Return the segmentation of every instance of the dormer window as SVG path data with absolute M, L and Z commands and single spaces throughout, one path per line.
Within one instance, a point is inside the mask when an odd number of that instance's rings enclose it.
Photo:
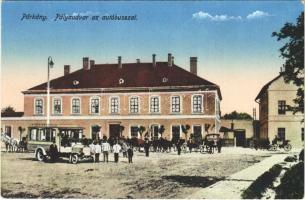
M 124 79 L 122 78 L 119 79 L 119 84 L 123 84 L 124 83 Z
M 78 80 L 74 80 L 73 83 L 74 86 L 79 85 L 79 81 Z

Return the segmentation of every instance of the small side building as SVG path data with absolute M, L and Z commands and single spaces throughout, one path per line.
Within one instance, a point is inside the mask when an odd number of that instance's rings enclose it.
M 281 73 L 265 85 L 261 89 L 255 100 L 259 105 L 259 109 L 260 131 L 259 138 L 264 139 L 269 138 L 270 142 L 274 139 L 276 135 L 280 138 L 290 140 L 293 147 L 297 147 L 298 148 L 304 146 L 304 113 L 298 113 L 294 114 L 290 111 L 287 110 L 287 105 L 294 105 L 293 99 L 296 98 L 296 93 L 298 88 L 291 82 L 287 84 L 284 80 L 283 73 Z
M 249 120 L 243 119 L 239 120 L 239 119 L 223 119 L 221 120 L 222 124 L 220 131 L 223 135 L 224 140 L 225 139 L 227 147 L 228 146 L 232 146 L 237 145 L 235 146 L 245 147 L 249 146 L 249 141 L 254 137 L 257 135 L 257 129 L 255 128 L 257 125 L 256 120 L 248 119 Z M 234 139 L 236 143 L 235 145 L 234 143 Z

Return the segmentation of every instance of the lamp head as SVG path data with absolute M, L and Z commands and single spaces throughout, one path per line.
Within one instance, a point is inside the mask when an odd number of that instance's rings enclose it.
M 54 64 L 54 61 L 53 63 L 52 58 L 49 63 L 50 68 L 53 68 Z

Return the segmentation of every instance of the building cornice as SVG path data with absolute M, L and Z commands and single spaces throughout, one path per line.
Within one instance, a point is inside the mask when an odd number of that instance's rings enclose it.
M 218 118 L 214 115 L 130 115 L 122 116 L 118 115 L 108 116 L 98 116 L 94 115 L 96 116 L 50 116 L 50 120 L 126 120 L 130 119 L 130 120 L 134 119 L 138 120 L 153 119 L 163 119 L 161 120 L 170 119 L 214 119 Z M 1 120 L 6 121 L 12 121 L 33 120 L 46 120 L 46 116 L 25 116 L 23 117 L 9 117 L 1 118 Z

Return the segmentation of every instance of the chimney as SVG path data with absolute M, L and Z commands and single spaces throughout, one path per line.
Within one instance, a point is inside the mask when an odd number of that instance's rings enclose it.
M 174 56 L 172 56 L 172 65 L 174 65 Z
M 69 73 L 70 75 L 70 65 L 64 65 L 64 76 L 68 75 Z
M 122 57 L 120 56 L 118 56 L 118 66 L 121 70 L 122 66 Z
M 90 60 L 90 68 L 94 66 L 95 65 L 95 61 L 94 60 Z
M 197 57 L 190 57 L 190 72 L 196 75 L 197 75 Z
M 168 66 L 171 67 L 172 67 L 172 54 L 170 52 L 168 55 Z
M 140 59 L 136 59 L 136 63 L 140 63 Z
M 152 54 L 152 63 L 153 67 L 156 67 L 156 54 Z
M 89 62 L 89 57 L 83 57 L 83 69 L 85 70 L 89 70 L 90 69 Z

